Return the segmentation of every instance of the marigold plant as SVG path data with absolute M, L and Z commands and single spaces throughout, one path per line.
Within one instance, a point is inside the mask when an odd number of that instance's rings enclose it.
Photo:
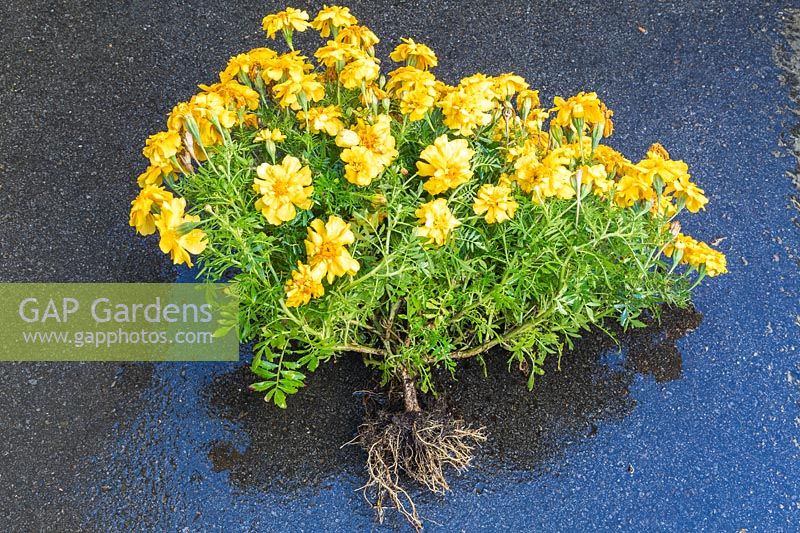
M 263 27 L 270 39 L 282 34 L 288 51 L 257 48 L 233 57 L 215 82 L 172 109 L 164 131 L 148 137 L 143 153 L 150 163 L 137 180 L 141 190 L 132 203 L 130 223 L 140 235 L 159 234 L 159 246 L 177 264 L 197 265 L 207 281 L 230 280 L 240 299 L 239 335 L 254 344 L 252 388 L 280 407 L 304 385 L 307 373 L 336 357 L 359 354 L 389 388 L 400 392 L 404 417 L 372 417 L 359 431 L 359 441 L 367 451 L 370 478 L 366 488 L 379 508 L 390 502 L 418 528 L 422 523 L 399 478 L 401 473 L 438 492 L 448 489 L 442 466 L 466 467 L 482 432 L 422 410 L 417 391 L 435 394 L 434 368 L 455 372 L 458 361 L 492 353 L 527 373 L 529 388 L 542 373 L 545 357 L 561 354 L 584 329 L 614 319 L 626 327 L 642 326 L 642 314 L 657 314 L 661 304 L 686 305 L 699 280 L 727 272 L 724 254 L 680 232 L 677 216 L 704 209 L 709 200 L 691 178 L 686 164 L 655 143 L 637 163 L 602 142 L 613 133 L 612 111 L 591 91 L 545 105 L 522 77 L 511 73 L 494 76 L 474 74 L 451 86 L 435 77 L 436 54 L 427 46 L 405 38 L 388 56 L 397 66 L 384 76 L 374 48 L 380 39 L 343 7 L 324 7 L 315 17 L 293 8 L 263 18 Z M 323 40 L 311 59 L 295 48 L 294 34 L 316 30 Z

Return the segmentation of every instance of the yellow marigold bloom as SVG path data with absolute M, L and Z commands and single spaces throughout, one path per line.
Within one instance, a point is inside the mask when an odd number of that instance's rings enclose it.
M 284 141 L 286 137 L 279 128 L 273 128 L 272 130 L 266 129 L 261 130 L 255 135 L 254 140 L 256 142 L 264 142 L 271 141 L 277 143 Z
M 565 199 L 573 198 L 576 193 L 571 181 L 573 173 L 568 168 L 572 161 L 572 147 L 566 146 L 552 151 L 545 156 L 540 162 L 534 152 L 529 152 L 520 157 L 515 163 L 515 178 L 521 189 L 526 193 L 530 193 L 535 201 L 540 202 L 547 198 L 554 197 Z
M 360 143 L 360 139 L 358 134 L 354 131 L 349 129 L 342 129 L 337 135 L 335 141 L 336 145 L 343 148 L 347 148 L 351 147 L 356 146 Z
M 657 174 L 665 184 L 669 185 L 675 181 L 683 179 L 688 182 L 690 178 L 688 171 L 688 165 L 682 161 L 674 161 L 669 158 L 669 155 L 661 145 L 657 144 L 651 146 L 647 153 L 647 157 L 635 165 L 640 172 L 642 172 L 651 182 Z
M 278 104 L 282 107 L 297 110 L 301 109 L 303 101 L 308 102 L 316 102 L 324 99 L 324 87 L 313 74 L 307 74 L 296 80 L 291 78 L 273 87 L 273 93 L 278 100 Z
M 328 283 L 332 283 L 336 277 L 347 275 L 354 275 L 360 270 L 360 265 L 350 254 L 346 247 L 356 241 L 350 225 L 337 216 L 330 216 L 326 224 L 320 219 L 313 220 L 307 230 L 307 237 L 305 244 L 309 265 L 316 270 L 317 266 L 327 277 Z
M 341 111 L 338 106 L 334 105 L 324 107 L 311 107 L 307 112 L 303 111 L 297 112 L 297 118 L 299 122 L 303 123 L 307 122 L 309 130 L 313 133 L 324 132 L 331 136 L 335 136 L 345 127 L 341 119 L 342 115 Z
M 677 207 L 674 202 L 672 197 L 666 196 L 662 196 L 655 201 L 654 202 L 650 212 L 654 215 L 657 215 L 671 217 L 675 215 L 677 211 Z
M 462 80 L 456 88 L 445 93 L 437 104 L 442 110 L 444 116 L 443 123 L 451 129 L 456 130 L 463 136 L 471 136 L 476 128 L 487 125 L 492 121 L 491 111 L 495 109 L 496 103 L 494 96 L 492 82 L 486 76 L 479 74 Z
M 641 200 L 646 201 L 656 201 L 656 194 L 652 187 L 652 179 L 649 179 L 646 174 L 639 172 L 632 172 L 623 176 L 617 184 L 617 190 L 614 199 L 616 203 L 622 207 L 630 207 L 636 202 Z
M 510 175 L 506 173 L 501 173 L 498 179 L 498 185 L 508 187 L 510 188 L 515 181 L 514 175 Z
M 291 273 L 291 278 L 286 284 L 284 289 L 286 293 L 286 305 L 289 307 L 298 307 L 309 303 L 312 298 L 318 298 L 324 295 L 324 288 L 321 281 L 324 276 L 324 267 L 320 264 L 314 270 L 309 266 L 298 261 L 298 268 Z
M 162 168 L 167 167 L 172 167 L 171 159 L 177 155 L 181 148 L 181 136 L 175 131 L 167 131 L 154 134 L 148 137 L 142 153 L 145 157 L 149 159 L 151 165 Z
M 354 146 L 343 151 L 340 158 L 346 163 L 345 168 L 345 178 L 351 183 L 358 186 L 366 186 L 379 176 L 383 169 L 374 154 L 369 150 L 361 146 Z
M 388 94 L 375 82 L 372 82 L 364 87 L 362 91 L 358 94 L 360 103 L 366 108 L 375 105 L 388 98 Z
M 675 198 L 684 200 L 686 207 L 690 212 L 695 213 L 699 212 L 708 202 L 703 190 L 689 180 L 688 175 L 684 175 L 670 183 L 665 190 L 665 194 L 673 194 Z
M 236 108 L 241 108 L 245 107 L 250 110 L 254 110 L 258 108 L 260 103 L 260 96 L 258 92 L 242 84 L 235 80 L 229 80 L 229 81 L 217 83 L 212 85 L 199 85 L 199 88 L 204 91 L 218 94 L 222 97 L 226 106 L 232 105 Z
M 473 209 L 476 215 L 485 215 L 485 221 L 490 224 L 499 223 L 512 219 L 518 207 L 518 203 L 510 196 L 511 192 L 510 186 L 485 184 L 479 190 L 473 206 Z
M 411 66 L 405 66 L 390 73 L 386 88 L 400 99 L 400 112 L 408 116 L 411 121 L 421 120 L 435 106 L 438 93 L 436 87 L 436 80 L 433 74 Z
M 433 80 L 435 84 L 435 78 L 432 73 L 427 72 L 411 66 L 403 66 L 389 73 L 389 78 L 386 87 L 387 91 L 393 94 L 399 95 L 406 91 L 411 90 L 417 84 L 423 81 Z
M 336 37 L 336 41 L 354 46 L 372 54 L 374 45 L 379 43 L 379 39 L 370 29 L 365 26 L 357 25 L 351 25 L 341 30 Z
M 248 54 L 239 54 L 230 58 L 226 67 L 219 75 L 221 83 L 237 78 L 240 72 L 248 76 L 252 65 L 252 60 Z
M 505 73 L 492 78 L 493 91 L 496 97 L 500 100 L 507 100 L 513 97 L 517 93 L 527 89 L 529 85 L 521 76 L 510 73 Z
M 601 125 L 604 129 L 604 136 L 609 136 L 613 131 L 613 125 L 610 118 L 613 114 L 597 96 L 596 92 L 580 92 L 580 93 L 566 100 L 558 96 L 554 98 L 555 107 L 550 111 L 557 111 L 557 115 L 553 119 L 550 124 L 563 127 L 572 127 L 574 119 L 582 119 L 587 127 L 591 128 L 596 125 Z
M 293 51 L 265 61 L 262 66 L 261 76 L 266 83 L 279 82 L 289 79 L 297 81 L 301 79 L 309 72 L 313 70 L 313 65 L 305 62 L 306 58 L 297 51 Z
M 585 165 L 575 170 L 581 172 L 581 176 L 580 180 L 581 186 L 590 185 L 594 194 L 603 197 L 609 193 L 614 184 L 613 180 L 608 179 L 608 173 L 603 164 L 596 164 L 591 166 Z
M 444 245 L 452 231 L 462 224 L 453 215 L 449 208 L 445 199 L 439 198 L 426 203 L 421 206 L 416 210 L 415 215 L 418 217 L 420 226 L 415 229 L 415 235 L 428 239 L 425 244 L 436 244 L 438 247 Z
M 527 109 L 528 111 L 539 108 L 541 104 L 540 105 L 539 90 L 523 89 L 517 95 L 516 102 L 518 111 L 524 114 L 524 110 Z
M 160 237 L 159 245 L 162 252 L 170 254 L 174 264 L 186 264 L 189 268 L 193 267 L 190 254 L 198 255 L 206 248 L 207 242 L 205 233 L 200 229 L 196 228 L 187 231 L 184 225 L 199 222 L 201 217 L 185 214 L 186 202 L 184 198 L 173 198 L 168 201 L 163 202 L 160 207 L 160 212 L 155 219 L 155 224 L 159 231 Z
M 473 174 L 470 164 L 470 160 L 475 153 L 469 146 L 468 140 L 462 139 L 449 141 L 446 134 L 440 136 L 430 145 L 423 150 L 420 155 L 421 160 L 416 163 L 418 176 L 429 178 L 423 186 L 428 193 L 435 195 L 465 183 L 470 180 Z
M 309 16 L 307 12 L 290 7 L 283 11 L 265 16 L 262 21 L 262 27 L 267 33 L 268 37 L 274 39 L 277 31 L 294 31 L 303 32 L 311 26 L 308 22 Z
M 260 210 L 270 224 L 278 225 L 291 220 L 296 216 L 296 208 L 305 209 L 310 209 L 313 204 L 310 197 L 313 191 L 310 167 L 302 166 L 298 159 L 292 156 L 286 156 L 280 165 L 271 165 L 265 162 L 258 166 L 256 170 L 258 177 L 254 179 L 253 191 L 261 197 L 256 201 L 255 207 Z
M 612 171 L 618 175 L 622 174 L 624 170 L 632 165 L 630 160 L 626 158 L 620 153 L 612 148 L 602 144 L 597 146 L 593 155 L 593 159 L 599 163 L 604 165 L 610 174 Z
M 258 47 L 247 52 L 252 66 L 260 68 L 263 68 L 266 63 L 273 60 L 278 56 L 277 52 L 269 48 L 263 47 Z
M 390 59 L 396 62 L 405 62 L 410 66 L 415 67 L 421 70 L 427 70 L 438 65 L 438 60 L 433 50 L 426 45 L 416 42 L 412 39 L 401 38 L 401 43 L 390 53 Z
M 697 270 L 704 266 L 707 276 L 713 277 L 722 274 L 727 273 L 727 264 L 725 255 L 718 251 L 713 249 L 703 242 L 697 240 L 685 234 L 679 233 L 672 242 L 665 247 L 664 252 L 667 257 L 671 257 L 676 253 L 680 253 L 680 262 L 688 265 Z
M 373 118 L 372 124 L 359 118 L 352 130 L 343 129 L 337 136 L 336 142 L 338 146 L 345 147 L 359 145 L 369 150 L 374 156 L 376 160 L 382 167 L 386 167 L 397 157 L 396 142 L 391 132 L 391 119 L 388 115 L 382 114 Z
M 370 84 L 372 81 L 377 80 L 380 74 L 380 68 L 376 59 L 369 57 L 361 57 L 349 63 L 344 67 L 339 75 L 339 80 L 344 87 L 350 89 L 360 88 L 362 84 Z
M 647 157 L 657 159 L 667 160 L 671 159 L 670 155 L 664 146 L 659 143 L 654 143 L 647 149 Z
M 354 59 L 359 58 L 364 56 L 364 52 L 358 47 L 345 43 L 328 40 L 325 46 L 319 48 L 314 54 L 318 61 L 328 69 L 332 69 L 336 68 L 338 63 L 339 68 L 343 68 L 345 63 Z
M 319 32 L 321 37 L 325 38 L 329 36 L 333 33 L 335 35 L 339 29 L 357 24 L 357 20 L 350 12 L 349 7 L 333 6 L 324 5 L 310 25 Z
M 150 165 L 137 179 L 137 183 L 141 189 L 149 186 L 160 186 L 163 182 L 163 173 L 161 168 Z
M 228 109 L 225 99 L 222 95 L 212 92 L 203 92 L 193 96 L 190 102 L 193 116 L 197 117 L 196 120 L 200 124 L 200 118 L 204 119 L 212 123 L 216 121 L 221 127 L 228 129 L 232 128 L 238 121 L 238 116 L 235 111 Z
M 220 81 L 223 82 L 229 81 L 238 77 L 240 73 L 247 76 L 251 76 L 255 68 L 261 68 L 265 62 L 273 59 L 277 57 L 277 53 L 271 49 L 265 48 L 255 48 L 244 54 L 239 54 L 230 58 L 225 70 L 220 73 Z
M 137 233 L 141 235 L 152 235 L 155 231 L 155 220 L 152 210 L 152 206 L 160 207 L 164 202 L 168 202 L 173 199 L 173 195 L 168 191 L 159 186 L 147 185 L 141 190 L 139 194 L 131 203 L 129 225 L 135 228 Z
M 549 111 L 537 108 L 532 110 L 528 113 L 527 118 L 524 123 L 525 128 L 529 134 L 536 134 L 541 133 L 543 123 L 548 119 L 550 115 Z

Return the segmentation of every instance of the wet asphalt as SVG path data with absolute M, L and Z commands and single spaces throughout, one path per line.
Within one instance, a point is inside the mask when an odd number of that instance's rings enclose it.
M 787 12 L 797 2 L 395 2 L 346 2 L 383 39 L 378 51 L 385 56 L 402 35 L 428 43 L 440 56 L 439 76 L 450 82 L 478 71 L 494 74 L 514 70 L 547 97 L 595 89 L 616 113 L 614 145 L 635 158 L 656 140 L 688 164 L 711 200 L 708 212 L 684 221 L 688 232 L 718 244 L 728 255 L 730 273 L 699 288 L 695 305 L 705 318 L 696 330 L 676 340 L 682 361 L 669 380 L 631 369 L 616 356 L 603 355 L 597 364 L 576 364 L 576 381 L 586 385 L 564 395 L 555 384 L 534 403 L 555 413 L 546 420 L 553 443 L 541 461 L 514 462 L 509 450 L 491 448 L 509 464 L 491 467 L 489 455 L 457 482 L 446 499 L 419 494 L 422 513 L 434 531 L 569 529 L 797 531 L 800 526 L 800 279 L 798 214 L 790 206 L 796 125 L 790 94 L 798 95 L 798 77 L 780 70 L 799 66 L 798 23 Z M 245 392 L 235 364 L 2 364 L 0 374 L 0 528 L 11 531 L 120 530 L 362 530 L 375 528 L 372 514 L 355 490 L 362 482 L 356 450 L 335 451 L 357 422 L 358 401 L 349 391 L 370 378 L 349 361 L 318 375 L 296 409 L 267 415 Z M 211 81 L 230 55 L 264 44 L 259 20 L 283 5 L 272 2 L 8 2 L 0 6 L 0 281 L 171 281 L 180 275 L 162 257 L 154 241 L 135 237 L 127 225 L 128 206 L 145 161 L 138 155 L 145 136 L 160 129 L 173 103 L 190 97 L 198 83 Z M 490 409 L 499 435 L 511 432 L 515 443 L 539 436 L 524 408 Z M 467 402 L 483 387 L 508 388 L 515 380 L 483 382 L 469 369 L 452 395 Z M 592 412 L 577 425 L 573 405 Z M 387 529 L 403 529 L 403 523 L 390 519 Z M 779 32 L 788 27 L 794 50 Z

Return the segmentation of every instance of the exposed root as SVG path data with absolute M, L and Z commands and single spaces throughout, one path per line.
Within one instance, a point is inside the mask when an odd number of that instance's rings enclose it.
M 436 493 L 445 493 L 449 488 L 444 472 L 445 465 L 449 465 L 459 472 L 463 472 L 469 467 L 475 447 L 487 439 L 483 428 L 475 429 L 467 427 L 463 421 L 453 419 L 441 412 L 414 411 L 393 414 L 383 410 L 379 410 L 366 414 L 365 421 L 360 427 L 356 441 L 367 452 L 367 465 L 368 481 L 362 488 L 365 499 L 376 508 L 378 519 L 381 523 L 384 516 L 384 505 L 390 505 L 403 515 L 416 530 L 422 530 L 422 523 L 412 498 L 402 485 L 401 477 L 412 479 Z

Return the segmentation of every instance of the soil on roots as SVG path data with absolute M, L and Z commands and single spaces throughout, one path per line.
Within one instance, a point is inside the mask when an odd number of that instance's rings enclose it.
M 385 506 L 392 506 L 418 530 L 422 529 L 422 522 L 411 497 L 404 487 L 405 481 L 414 481 L 436 493 L 443 493 L 450 489 L 444 472 L 448 466 L 460 473 L 468 468 L 472 460 L 475 448 L 487 439 L 483 428 L 476 429 L 468 427 L 462 420 L 454 419 L 442 410 L 407 412 L 395 412 L 382 408 L 367 408 L 364 421 L 355 440 L 367 454 L 366 466 L 368 481 L 362 488 L 365 499 L 376 508 L 378 520 L 382 523 Z

